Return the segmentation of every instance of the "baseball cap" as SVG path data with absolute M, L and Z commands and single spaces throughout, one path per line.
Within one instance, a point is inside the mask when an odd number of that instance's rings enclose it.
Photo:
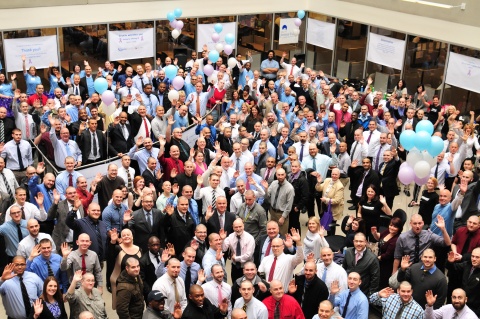
M 167 299 L 161 292 L 157 290 L 154 290 L 150 292 L 147 297 L 147 302 L 149 302 L 153 300 L 157 301 L 161 301 L 162 300 Z

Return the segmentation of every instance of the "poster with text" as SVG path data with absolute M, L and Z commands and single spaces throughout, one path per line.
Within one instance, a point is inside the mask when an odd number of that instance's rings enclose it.
M 215 46 L 218 42 L 225 46 L 226 42 L 224 41 L 226 33 L 230 33 L 235 36 L 235 40 L 232 45 L 233 49 L 236 49 L 237 39 L 236 40 L 237 34 L 237 24 L 234 22 L 227 23 L 220 23 L 223 27 L 222 33 L 219 33 L 220 37 L 219 41 L 215 43 L 212 39 L 212 34 L 215 32 L 214 27 L 215 24 L 199 24 L 197 28 L 197 33 L 196 48 L 198 52 L 202 51 L 202 47 L 206 44 L 208 46 L 208 50 L 215 50 Z
M 108 37 L 109 55 L 109 59 L 114 61 L 119 60 L 135 59 L 140 58 L 152 57 L 154 50 L 154 33 L 153 28 L 149 28 L 145 29 L 113 31 L 109 31 Z
M 308 18 L 307 39 L 307 43 L 317 46 L 332 50 L 334 49 L 335 37 L 335 24 Z
M 6 69 L 10 72 L 23 71 L 22 55 L 25 55 L 26 59 L 26 70 L 31 66 L 38 68 L 36 69 L 48 68 L 51 61 L 54 65 L 58 65 L 58 48 L 56 36 L 44 36 L 40 37 L 25 38 L 13 39 L 4 39 L 6 62 Z
M 294 33 L 294 29 L 298 29 L 298 27 L 294 24 L 295 18 L 282 18 L 280 20 L 279 43 L 281 45 L 283 44 L 298 43 L 298 39 L 299 35 Z
M 369 41 L 367 53 L 367 60 L 378 64 L 401 70 L 403 68 L 405 48 L 406 44 L 404 40 L 395 39 L 390 37 L 380 35 L 371 33 L 369 35 Z
M 480 94 L 480 59 L 475 58 L 451 52 L 450 53 L 447 68 L 446 78 L 445 82 L 451 85 L 475 92 Z

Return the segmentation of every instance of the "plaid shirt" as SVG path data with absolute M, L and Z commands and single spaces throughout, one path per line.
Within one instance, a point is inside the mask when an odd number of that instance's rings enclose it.
M 400 310 L 403 303 L 399 295 L 394 293 L 387 298 L 381 298 L 378 293 L 371 294 L 370 298 L 370 303 L 378 306 L 382 306 L 383 310 L 382 309 L 383 319 L 395 319 L 397 314 Z M 405 306 L 405 307 L 400 318 L 403 319 L 424 319 L 424 311 L 422 307 L 412 298 Z

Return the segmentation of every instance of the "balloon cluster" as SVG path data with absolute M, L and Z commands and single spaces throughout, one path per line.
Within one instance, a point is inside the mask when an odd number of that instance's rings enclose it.
M 115 109 L 115 107 L 113 103 L 115 99 L 115 97 L 114 93 L 110 90 L 108 90 L 108 83 L 106 79 L 102 77 L 99 77 L 101 78 L 97 78 L 94 82 L 94 85 L 95 91 L 99 93 L 101 95 L 102 101 L 107 108 L 111 109 L 107 107 L 113 106 L 113 111 L 111 112 L 112 114 Z M 105 110 L 107 114 L 107 116 L 112 115 L 108 113 L 110 113 Z
M 407 185 L 414 181 L 419 186 L 426 184 L 430 176 L 431 168 L 435 166 L 437 162 L 436 156 L 442 152 L 444 147 L 444 142 L 439 136 L 432 136 L 434 129 L 433 124 L 427 120 L 418 121 L 415 131 L 411 130 L 406 130 L 401 133 L 400 138 L 400 143 L 404 149 L 409 151 L 406 161 L 400 167 L 398 178 L 403 184 Z
M 167 15 L 167 19 L 168 19 L 170 23 L 169 22 L 170 26 L 174 29 L 171 32 L 172 38 L 176 39 L 180 36 L 181 32 L 182 29 L 184 25 L 183 21 L 179 20 L 176 18 L 180 18 L 182 14 L 182 9 L 178 8 L 177 8 L 172 12 L 168 12 Z
M 302 23 L 302 21 L 301 21 L 305 16 L 305 11 L 303 10 L 299 10 L 297 13 L 297 18 L 295 18 L 294 23 L 297 28 L 296 27 L 293 31 L 295 35 L 299 35 L 300 33 L 300 29 L 299 29 Z
M 233 48 L 232 44 L 233 44 L 235 40 L 235 36 L 231 33 L 227 33 L 224 38 L 225 45 L 218 41 L 221 39 L 220 34 L 223 30 L 223 25 L 220 23 L 216 23 L 214 26 L 214 31 L 211 36 L 212 41 L 215 43 L 215 49 L 210 51 L 209 52 L 208 57 L 211 62 L 214 63 L 218 60 L 222 51 L 229 56 L 233 52 Z M 214 72 L 213 67 L 204 68 L 204 72 L 208 77 Z

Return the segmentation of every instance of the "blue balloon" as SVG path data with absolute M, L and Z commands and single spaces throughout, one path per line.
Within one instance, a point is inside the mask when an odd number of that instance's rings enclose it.
M 94 85 L 95 91 L 101 94 L 107 90 L 108 88 L 108 84 L 106 79 L 102 77 L 103 78 L 98 78 L 94 81 Z
M 225 36 L 225 42 L 230 45 L 232 45 L 233 44 L 235 40 L 235 36 L 231 33 L 227 33 Z
M 215 50 L 213 50 L 209 52 L 208 56 L 209 60 L 213 63 L 216 63 L 219 58 L 219 52 Z
M 421 131 L 416 133 L 415 143 L 415 147 L 420 151 L 427 150 L 431 143 L 431 135 L 428 133 L 424 131 Z
M 182 17 L 181 16 L 183 12 L 182 11 L 182 9 L 178 8 L 177 8 L 174 9 L 174 14 L 176 18 Z
M 433 157 L 435 157 L 439 155 L 443 150 L 444 146 L 444 142 L 440 137 L 436 136 L 432 136 L 430 146 L 426 149 L 429 154 Z
M 177 68 L 173 65 L 168 65 L 168 66 L 164 68 L 165 74 L 167 78 L 171 81 L 174 79 L 177 74 Z
M 400 134 L 400 143 L 403 147 L 403 148 L 407 150 L 411 150 L 415 145 L 416 133 L 412 130 L 406 130 Z
M 299 10 L 297 13 L 297 17 L 301 19 L 303 19 L 305 16 L 305 11 L 303 10 Z
M 168 12 L 167 14 L 167 18 L 171 23 L 174 19 L 175 21 L 175 16 L 174 12 Z
M 417 133 L 422 131 L 426 132 L 431 135 L 432 135 L 434 131 L 434 127 L 430 120 L 422 120 L 417 123 L 415 130 Z
M 223 29 L 223 28 L 222 24 L 218 23 L 217 22 L 214 26 L 214 30 L 218 33 L 221 33 Z

